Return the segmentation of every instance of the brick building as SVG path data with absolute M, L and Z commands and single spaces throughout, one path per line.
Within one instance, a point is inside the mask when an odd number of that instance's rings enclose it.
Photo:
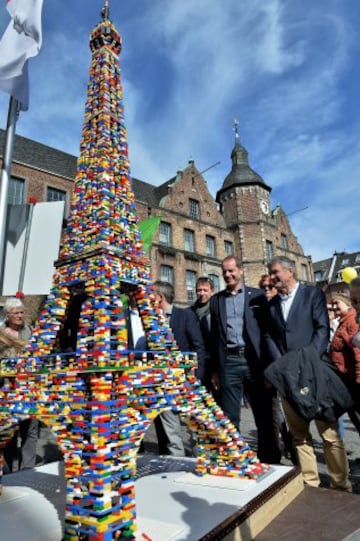
M 222 288 L 221 261 L 226 255 L 233 254 L 243 261 L 245 281 L 248 285 L 256 286 L 260 275 L 266 271 L 266 262 L 275 255 L 286 255 L 296 262 L 298 276 L 301 281 L 313 281 L 311 258 L 306 256 L 292 231 L 286 214 L 279 205 L 272 211 L 270 197 L 271 189 L 249 165 L 247 152 L 236 133 L 235 144 L 231 154 L 231 169 L 225 180 L 218 180 L 221 187 L 214 198 L 209 191 L 205 180 L 192 160 L 184 170 L 177 172 L 175 177 L 158 186 L 133 178 L 133 184 L 139 220 L 161 215 L 161 223 L 150 251 L 153 279 L 165 279 L 175 284 L 177 303 L 186 305 L 193 302 L 195 281 L 198 276 L 207 275 L 212 276 L 217 288 Z M 41 201 L 53 201 L 64 200 L 68 210 L 70 202 L 77 161 L 76 157 L 23 137 L 16 136 L 14 148 L 12 171 L 9 189 L 9 203 L 16 204 L 27 203 L 31 197 Z M 0 149 L 4 148 L 4 131 L 0 129 Z
M 257 284 L 260 275 L 266 271 L 266 263 L 276 255 L 285 255 L 296 262 L 297 274 L 300 281 L 307 282 L 312 281 L 313 277 L 310 257 L 304 255 L 302 248 L 292 231 L 286 215 L 282 208 L 278 205 L 272 212 L 270 197 L 271 189 L 264 181 L 249 165 L 247 152 L 240 142 L 236 134 L 235 145 L 231 153 L 232 167 L 216 197 L 220 207 L 220 212 L 224 217 L 227 228 L 233 233 L 235 252 L 242 261 L 244 268 L 245 283 L 253 286 Z

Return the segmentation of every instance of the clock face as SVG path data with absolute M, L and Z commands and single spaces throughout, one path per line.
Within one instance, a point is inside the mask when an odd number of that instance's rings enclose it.
M 260 203 L 260 207 L 262 211 L 264 214 L 268 214 L 269 212 L 269 207 L 268 203 L 264 200 L 261 200 Z

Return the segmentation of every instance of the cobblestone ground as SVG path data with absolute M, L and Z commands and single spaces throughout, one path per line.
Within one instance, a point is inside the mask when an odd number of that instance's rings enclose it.
M 347 415 L 344 416 L 345 433 L 344 442 L 349 462 L 350 472 L 350 477 L 352 484 L 354 493 L 360 494 L 360 437 L 358 433 Z M 321 486 L 328 487 L 331 483 L 328 475 L 323 453 L 321 439 L 316 428 L 315 423 L 311 423 L 311 432 L 313 437 L 315 450 L 317 457 L 319 472 L 321 479 Z M 252 446 L 256 447 L 256 430 L 250 408 L 243 408 L 242 413 L 242 423 L 241 428 L 244 439 Z M 285 465 L 292 465 L 291 461 L 283 457 L 281 462 Z

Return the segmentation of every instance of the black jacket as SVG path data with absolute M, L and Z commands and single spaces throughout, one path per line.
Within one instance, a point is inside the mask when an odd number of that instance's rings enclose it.
M 299 415 L 306 420 L 309 421 L 315 418 L 330 422 L 335 422 L 337 418 L 350 409 L 353 404 L 350 393 L 340 376 L 325 358 L 321 358 L 314 346 L 307 346 L 287 353 L 274 362 L 265 370 L 264 375 L 278 391 L 282 397 L 286 399 Z
M 264 367 L 263 363 L 262 348 L 262 332 L 268 309 L 268 303 L 261 289 L 244 286 L 244 323 L 243 336 L 246 348 L 246 358 L 253 377 L 262 377 Z M 211 330 L 211 342 L 212 370 L 221 372 L 226 362 L 227 332 L 226 299 L 226 289 L 212 296 L 210 300 Z
M 307 286 L 300 283 L 295 296 L 286 321 L 284 320 L 281 309 L 281 300 L 279 295 L 274 297 L 268 302 L 270 315 L 267 327 L 270 338 L 266 341 L 269 348 L 269 358 L 272 362 L 287 352 L 310 345 L 314 346 L 320 355 L 326 352 L 327 347 L 329 340 L 329 321 L 325 296 L 322 290 L 316 286 Z
M 189 308 L 181 308 L 173 306 L 169 323 L 180 351 L 185 352 L 197 352 L 198 367 L 196 371 L 196 375 L 199 379 L 203 379 L 205 368 L 205 348 L 200 328 L 200 323 L 195 313 Z

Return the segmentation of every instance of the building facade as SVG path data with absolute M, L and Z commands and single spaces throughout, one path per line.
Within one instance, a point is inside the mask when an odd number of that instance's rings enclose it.
M 139 220 L 154 216 L 162 216 L 159 229 L 154 238 L 149 256 L 154 280 L 160 279 L 172 282 L 175 287 L 177 304 L 190 305 L 195 299 L 195 281 L 200 276 L 211 276 L 217 289 L 222 288 L 221 261 L 228 255 L 234 255 L 241 260 L 244 268 L 244 280 L 247 285 L 256 286 L 261 275 L 266 272 L 268 262 L 274 255 L 286 255 L 295 262 L 299 281 L 313 282 L 312 259 L 304 254 L 302 248 L 292 230 L 285 212 L 280 206 L 271 209 L 271 189 L 249 165 L 247 152 L 236 133 L 235 144 L 231 154 L 231 170 L 224 180 L 219 181 L 220 188 L 215 198 L 210 194 L 206 181 L 191 160 L 185 169 L 177 172 L 173 178 L 158 186 L 133 178 L 133 184 Z M 39 202 L 64 200 L 66 209 L 69 208 L 77 161 L 76 157 L 17 135 L 14 147 L 12 171 L 9 192 L 9 204 L 22 204 L 34 199 Z M 0 129 L 0 149 L 4 148 L 4 132 Z
M 335 251 L 332 257 L 322 260 L 313 263 L 313 269 L 315 282 L 325 290 L 334 292 L 343 290 L 346 286 L 343 281 L 342 270 L 349 267 L 355 270 L 360 277 L 360 251 L 352 252 L 337 252 Z
M 285 255 L 296 263 L 297 275 L 300 281 L 311 282 L 313 277 L 310 257 L 304 255 L 302 248 L 292 230 L 286 214 L 279 205 L 272 211 L 270 197 L 271 189 L 265 182 L 260 175 L 249 166 L 247 151 L 240 142 L 238 135 L 236 134 L 235 145 L 231 153 L 232 167 L 216 197 L 227 227 L 233 233 L 235 252 L 242 262 L 244 269 L 244 275 L 245 283 L 253 286 L 257 285 L 260 275 L 266 272 L 266 265 L 274 256 Z

